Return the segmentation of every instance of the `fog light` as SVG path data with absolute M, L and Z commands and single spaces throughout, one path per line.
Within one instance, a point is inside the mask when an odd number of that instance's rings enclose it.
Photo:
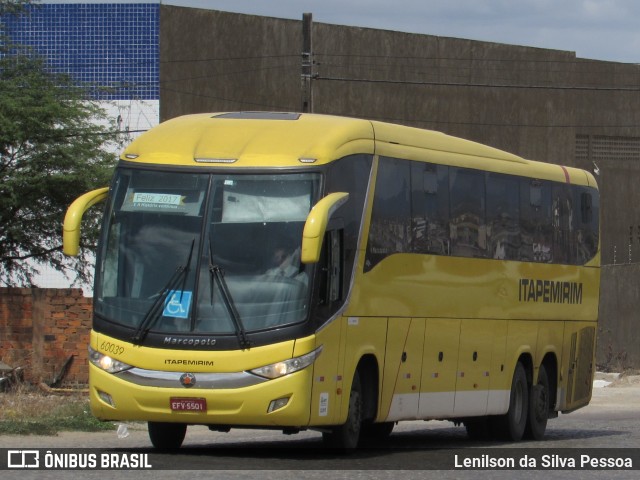
M 98 390 L 97 389 L 98 396 L 101 400 L 109 405 L 115 409 L 115 405 L 112 398 L 108 393 Z
M 268 409 L 268 413 L 271 413 L 284 407 L 288 404 L 289 398 L 290 397 L 285 397 L 287 398 L 282 398 L 271 401 Z

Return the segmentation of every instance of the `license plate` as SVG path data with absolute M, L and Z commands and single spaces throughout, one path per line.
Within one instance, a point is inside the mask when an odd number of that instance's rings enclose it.
M 171 397 L 170 400 L 170 407 L 172 411 L 195 412 L 206 412 L 207 409 L 206 400 L 205 398 L 183 398 Z

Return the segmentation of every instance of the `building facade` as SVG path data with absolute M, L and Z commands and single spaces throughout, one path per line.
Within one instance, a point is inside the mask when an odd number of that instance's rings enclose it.
M 108 101 L 159 101 L 159 2 L 151 3 L 122 2 L 58 3 L 45 2 L 28 6 L 26 15 L 6 18 L 7 31 L 15 43 L 30 47 L 45 58 L 52 71 L 70 74 L 76 81 L 90 88 L 94 99 Z
M 109 117 L 115 121 L 121 131 L 129 132 L 130 139 L 156 125 L 159 119 L 159 55 L 160 1 L 115 1 L 105 2 L 67 3 L 46 1 L 28 6 L 26 15 L 2 17 L 6 30 L 16 44 L 27 46 L 44 58 L 52 71 L 69 75 L 80 84 L 87 87 L 93 99 L 99 102 Z M 43 268 L 36 280 L 37 285 L 43 287 L 68 287 L 69 281 L 59 272 Z M 83 288 L 88 296 L 91 291 L 91 285 Z

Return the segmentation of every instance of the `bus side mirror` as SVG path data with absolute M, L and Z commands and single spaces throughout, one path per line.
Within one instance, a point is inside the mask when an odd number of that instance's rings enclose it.
M 101 201 L 105 200 L 109 191 L 108 187 L 97 189 L 84 194 L 76 199 L 68 208 L 65 217 L 63 227 L 63 254 L 70 256 L 77 256 L 79 252 L 80 234 L 80 226 L 83 214 L 92 206 Z
M 305 264 L 317 263 L 319 261 L 324 237 L 329 219 L 336 210 L 348 200 L 349 194 L 344 192 L 337 192 L 328 195 L 322 199 L 311 209 L 304 226 L 301 253 L 301 262 Z

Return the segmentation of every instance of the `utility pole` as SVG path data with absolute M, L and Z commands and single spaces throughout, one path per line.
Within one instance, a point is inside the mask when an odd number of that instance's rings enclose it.
M 312 13 L 304 13 L 302 23 L 303 42 L 302 49 L 301 93 L 301 101 L 302 105 L 301 110 L 304 113 L 313 113 L 313 94 L 312 89 L 313 67 L 312 29 Z

